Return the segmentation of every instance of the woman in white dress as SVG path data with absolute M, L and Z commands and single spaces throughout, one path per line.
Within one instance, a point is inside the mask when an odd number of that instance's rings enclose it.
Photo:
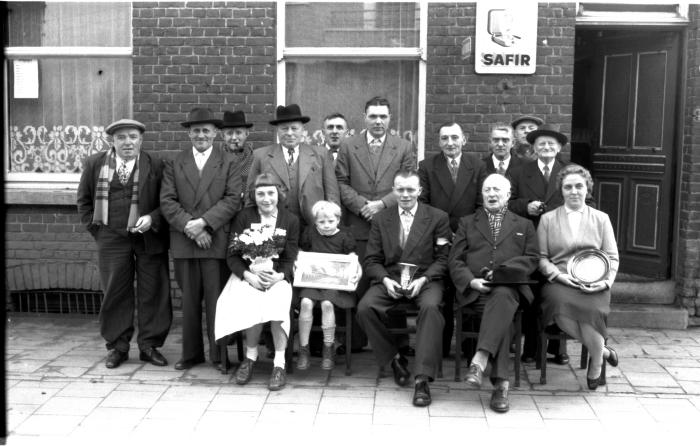
M 250 381 L 258 354 L 258 343 L 264 323 L 270 321 L 275 351 L 273 369 L 268 386 L 269 390 L 279 390 L 286 384 L 285 361 L 285 354 L 290 326 L 290 308 L 292 296 L 292 284 L 293 265 L 298 253 L 299 224 L 297 218 L 278 203 L 284 198 L 275 177 L 264 172 L 256 178 L 251 192 L 255 206 L 242 209 L 234 219 L 231 231 L 231 240 L 253 225 L 268 226 L 272 232 L 276 227 L 286 230 L 286 235 L 284 247 L 278 258 L 273 260 L 273 270 L 253 272 L 250 268 L 250 261 L 229 250 L 227 254 L 227 261 L 232 273 L 217 302 L 215 336 L 217 340 L 234 332 L 245 330 L 246 346 L 245 358 L 236 370 L 236 384 L 243 385 Z

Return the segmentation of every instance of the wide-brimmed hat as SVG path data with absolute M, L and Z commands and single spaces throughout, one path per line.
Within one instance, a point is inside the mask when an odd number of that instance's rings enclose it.
M 511 122 L 511 126 L 514 130 L 522 121 L 531 121 L 535 123 L 539 126 L 543 125 L 544 121 L 540 118 L 535 116 L 529 115 L 521 115 Z
M 554 126 L 547 124 L 541 126 L 537 129 L 527 134 L 526 139 L 532 146 L 539 136 L 549 136 L 553 137 L 563 146 L 567 144 L 568 138 L 563 134 L 558 131 Z
M 307 123 L 310 119 L 308 116 L 304 116 L 301 111 L 299 105 L 295 104 L 291 104 L 287 106 L 279 105 L 276 110 L 276 119 L 268 122 L 272 125 L 276 125 L 287 122 L 299 121 L 303 123 Z
M 223 115 L 223 119 L 220 124 L 218 128 L 229 128 L 244 127 L 248 128 L 253 127 L 253 123 L 246 123 L 245 113 L 242 111 L 225 111 Z
M 113 122 L 106 127 L 104 131 L 109 135 L 113 135 L 117 130 L 124 128 L 134 128 L 138 129 L 141 133 L 145 133 L 145 125 L 138 121 L 130 119 L 120 119 L 120 120 Z
M 221 123 L 221 120 L 216 118 L 214 114 L 210 109 L 206 108 L 193 108 L 188 114 L 187 121 L 180 123 L 184 127 L 189 127 L 195 124 L 212 124 L 219 127 Z

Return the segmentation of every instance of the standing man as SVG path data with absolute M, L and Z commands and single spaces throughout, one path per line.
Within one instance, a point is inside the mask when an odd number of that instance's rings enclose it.
M 515 133 L 516 143 L 513 149 L 513 155 L 518 158 L 522 159 L 523 161 L 530 160 L 536 160 L 537 158 L 530 143 L 527 140 L 527 135 L 531 132 L 535 130 L 544 123 L 543 120 L 537 117 L 528 115 L 521 115 L 510 124 Z
M 104 365 L 108 368 L 115 368 L 128 359 L 128 352 L 134 331 L 134 313 L 136 300 L 138 319 L 137 343 L 140 351 L 139 359 L 157 366 L 167 366 L 167 361 L 157 349 L 162 347 L 172 322 L 172 310 L 169 292 L 168 263 L 168 226 L 162 216 L 159 201 L 163 164 L 160 159 L 140 150 L 145 129 L 144 124 L 130 119 L 122 119 L 108 125 L 104 132 L 113 137 L 113 148 L 93 155 L 86 159 L 77 194 L 77 205 L 81 220 L 96 241 L 100 275 L 104 296 L 99 316 L 100 330 L 109 351 Z M 134 297 L 134 276 L 137 280 L 137 291 Z
M 240 172 L 243 186 L 247 185 L 247 178 L 253 159 L 253 149 L 250 143 L 246 142 L 249 135 L 250 128 L 253 127 L 253 123 L 247 123 L 245 115 L 243 111 L 225 111 L 223 117 L 220 128 L 224 139 L 224 148 L 232 157 L 235 164 L 240 167 Z
M 486 154 L 482 159 L 486 165 L 487 174 L 498 173 L 504 176 L 509 177 L 513 168 L 523 164 L 523 160 L 516 156 L 512 156 L 511 151 L 514 145 L 514 136 L 512 127 L 506 124 L 499 123 L 492 126 L 490 135 L 489 146 L 490 153 Z
M 345 137 L 348 130 L 347 125 L 347 121 L 341 113 L 336 112 L 325 117 L 323 123 L 323 133 L 325 141 L 325 145 L 328 152 L 332 157 L 335 169 L 339 148 Z
M 432 402 L 428 384 L 436 375 L 441 352 L 441 338 L 445 322 L 440 309 L 442 301 L 451 233 L 447 213 L 417 201 L 421 191 L 419 175 L 414 171 L 400 171 L 395 175 L 393 191 L 398 203 L 374 215 L 372 219 L 370 234 L 365 256 L 364 271 L 371 281 L 371 286 L 360 301 L 358 308 L 358 322 L 367 334 L 379 367 L 391 363 L 396 384 L 400 386 L 408 385 L 410 375 L 407 359 L 401 354 L 384 322 L 388 312 L 401 301 L 407 299 L 414 301 L 419 309 L 416 334 L 416 351 L 414 368 L 415 382 L 413 405 L 421 407 L 427 406 Z M 417 264 L 417 269 L 406 289 L 401 287 L 401 263 Z
M 270 173 L 278 179 L 286 196 L 288 210 L 299 217 L 301 232 L 306 225 L 313 225 L 314 219 L 311 211 L 314 204 L 321 200 L 330 201 L 340 205 L 338 186 L 331 159 L 323 148 L 303 143 L 304 124 L 311 119 L 302 115 L 300 108 L 296 103 L 288 106 L 279 105 L 276 110 L 276 119 L 270 121 L 271 125 L 276 126 L 280 143 L 262 147 L 254 152 L 253 161 L 249 175 L 247 190 L 252 190 L 255 178 L 262 173 Z M 252 205 L 251 196 L 246 195 L 246 205 Z
M 220 368 L 219 350 L 214 340 L 214 328 L 216 301 L 223 288 L 226 268 L 225 258 L 231 220 L 239 208 L 242 188 L 240 170 L 231 157 L 221 149 L 212 145 L 222 122 L 215 118 L 211 110 L 204 108 L 193 108 L 182 126 L 187 128 L 192 147 L 181 151 L 166 165 L 161 192 L 161 207 L 163 214 L 170 224 L 170 244 L 177 281 L 182 291 L 183 333 L 182 357 L 175 365 L 176 370 L 188 369 L 205 361 L 201 320 L 201 305 L 204 300 L 210 360 Z
M 492 365 L 490 376 L 494 388 L 489 406 L 496 412 L 507 412 L 509 408 L 508 393 L 509 383 L 508 379 L 509 351 L 513 318 L 523 296 L 528 303 L 533 301 L 533 295 L 529 285 L 488 287 L 484 284 L 498 279 L 499 272 L 507 272 L 520 281 L 528 280 L 537 267 L 539 254 L 535 229 L 530 221 L 507 210 L 510 193 L 510 181 L 500 174 L 491 174 L 485 180 L 482 188 L 484 208 L 462 219 L 449 258 L 449 271 L 457 291 L 457 299 L 460 307 L 470 306 L 482 315 L 476 349 L 465 381 L 474 388 L 480 388 L 484 372 L 488 364 Z

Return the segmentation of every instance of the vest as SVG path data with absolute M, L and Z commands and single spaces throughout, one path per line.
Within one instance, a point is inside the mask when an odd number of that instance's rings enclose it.
M 304 220 L 299 205 L 299 155 L 297 155 L 292 165 L 287 164 L 287 171 L 290 188 L 287 192 L 287 209 L 302 220 Z
M 114 232 L 125 237 L 129 235 L 127 230 L 127 226 L 132 194 L 134 175 L 136 170 L 134 167 L 126 185 L 122 185 L 116 172 L 113 177 L 109 187 L 108 222 L 109 228 Z

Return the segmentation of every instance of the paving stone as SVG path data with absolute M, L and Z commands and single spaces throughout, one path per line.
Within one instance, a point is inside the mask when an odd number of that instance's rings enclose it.
M 655 359 L 649 358 L 627 358 L 623 360 L 621 359 L 618 367 L 621 371 L 626 372 L 662 373 L 666 371 L 664 369 Z M 615 369 L 610 366 L 605 369 Z
M 643 373 L 632 372 L 624 374 L 630 383 L 630 384 L 636 387 L 678 387 L 678 383 L 667 373 Z
M 409 401 L 409 405 L 391 407 L 389 406 L 375 406 L 373 421 L 373 425 L 396 425 L 429 428 L 429 413 L 427 408 L 417 408 L 412 406 Z
M 37 410 L 40 406 L 37 404 L 11 404 L 7 409 L 7 430 L 11 432 L 15 430 L 17 426 L 23 422 Z
M 308 404 L 318 404 L 321 400 L 323 393 L 323 388 L 295 388 L 286 388 L 280 391 L 270 392 L 267 401 L 271 403 L 285 403 Z
M 194 385 L 192 386 L 186 386 L 172 387 L 167 390 L 161 395 L 160 400 L 163 401 L 211 401 L 219 391 L 219 386 L 200 386 Z
M 46 415 L 34 414 L 29 417 L 16 428 L 15 433 L 21 435 L 36 435 L 40 436 L 47 435 L 67 435 L 75 429 L 84 418 L 83 416 L 67 415 Z
M 681 387 L 684 391 L 685 393 L 690 394 L 700 395 L 700 381 L 681 381 L 679 380 L 678 382 Z
M 11 376 L 12 375 L 18 375 L 29 374 L 35 372 L 45 365 L 50 361 L 46 360 L 34 360 L 17 358 L 6 362 L 7 374 Z
M 142 408 L 147 409 L 153 406 L 158 400 L 160 396 L 160 392 L 121 391 L 117 390 L 109 394 L 100 404 L 101 407 L 108 408 Z
M 218 437 L 219 441 L 223 438 L 231 436 L 232 427 L 235 426 L 235 431 L 239 432 L 242 430 L 249 430 L 253 428 L 257 422 L 259 412 L 246 412 L 242 411 L 238 412 L 207 410 L 198 421 L 195 430 L 198 434 L 203 434 Z
M 76 415 L 88 415 L 102 400 L 102 398 L 86 397 L 64 397 L 54 396 L 40 407 L 36 412 L 38 414 Z
M 353 438 L 356 432 L 369 429 L 372 425 L 373 417 L 371 413 L 345 413 L 341 414 L 337 413 L 319 413 L 315 418 L 313 429 L 322 431 L 329 430 L 334 431 L 334 435 L 342 435 L 342 432 L 349 427 L 351 427 Z
M 281 425 L 297 426 L 299 428 L 310 428 L 313 424 L 317 411 L 317 405 L 309 404 L 265 404 L 258 418 L 258 426 L 262 425 L 264 426 L 277 427 Z
M 268 395 L 250 395 L 218 394 L 213 399 L 207 409 L 213 411 L 249 412 L 260 412 L 265 404 Z
M 431 417 L 475 417 L 477 418 L 484 417 L 484 409 L 480 400 L 474 401 L 441 401 L 433 398 L 433 402 L 428 408 Z
M 105 433 L 120 433 L 127 434 L 137 426 L 140 421 L 144 418 L 148 410 L 145 408 L 128 408 L 122 407 L 118 408 L 112 407 L 97 407 L 80 423 L 80 427 L 86 430 Z
M 154 418 L 184 420 L 195 423 L 196 421 L 207 408 L 209 404 L 206 402 L 194 401 L 157 401 L 151 408 L 145 417 L 150 419 Z
M 374 409 L 374 401 L 370 398 L 337 397 L 324 396 L 320 401 L 320 404 L 318 410 L 319 413 L 334 414 L 372 414 Z
M 539 411 L 535 410 L 511 410 L 507 413 L 496 413 L 487 408 L 486 413 L 486 418 L 488 425 L 491 429 L 498 428 L 506 428 L 522 430 L 525 429 L 544 429 L 545 425 Z

